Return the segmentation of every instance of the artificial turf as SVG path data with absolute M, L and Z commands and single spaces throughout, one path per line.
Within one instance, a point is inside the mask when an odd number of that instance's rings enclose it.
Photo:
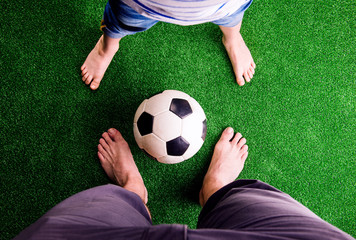
M 119 129 L 128 142 L 149 192 L 149 206 L 155 223 L 180 223 L 195 228 L 200 209 L 198 202 L 198 193 L 216 141 L 225 127 L 231 126 L 246 137 L 249 148 L 249 156 L 240 178 L 260 179 L 286 192 L 309 208 L 322 218 L 356 237 L 355 93 L 355 32 L 354 4 L 350 1 L 288 1 L 256 0 L 246 12 L 241 31 L 257 65 L 253 81 L 240 88 L 236 83 L 227 55 L 221 42 L 221 33 L 218 27 L 210 23 L 185 27 L 160 22 L 148 31 L 124 38 L 120 43 L 120 50 L 109 67 L 98 91 L 92 91 L 81 82 L 79 68 L 101 34 L 98 29 L 106 1 L 14 1 L 2 0 L 0 4 L 1 15 L 0 38 L 0 75 L 1 83 L 0 154 L 1 158 L 0 187 L 0 239 L 12 238 L 60 201 L 80 191 L 109 182 L 96 157 L 98 140 L 103 132 L 112 127 Z M 176 89 L 187 93 L 196 99 L 204 109 L 208 120 L 207 138 L 201 150 L 191 159 L 177 165 L 165 165 L 148 158 L 136 145 L 132 130 L 133 117 L 137 107 L 144 99 L 166 89 Z

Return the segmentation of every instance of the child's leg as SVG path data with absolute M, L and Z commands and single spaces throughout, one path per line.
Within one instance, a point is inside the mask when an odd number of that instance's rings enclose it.
M 256 65 L 255 64 L 251 54 L 242 37 L 240 33 L 241 21 L 239 24 L 233 27 L 229 27 L 219 26 L 223 34 L 223 43 L 229 56 L 236 78 L 237 83 L 241 86 L 245 84 L 245 81 L 250 82 L 255 72 Z
M 98 88 L 106 70 L 112 60 L 113 57 L 119 48 L 119 42 L 122 37 L 144 31 L 148 29 L 158 22 L 158 21 L 147 18 L 139 14 L 131 8 L 120 1 L 109 1 L 105 8 L 104 15 L 101 27 L 104 33 L 88 56 L 81 68 L 82 74 L 82 79 L 85 84 L 90 85 L 90 88 L 94 90 Z
M 253 0 L 250 0 L 243 5 L 240 9 L 230 16 L 223 18 L 213 22 L 218 25 L 223 33 L 223 43 L 229 56 L 236 78 L 237 83 L 241 86 L 250 81 L 254 74 L 256 66 L 254 62 L 250 52 L 245 43 L 240 33 L 240 30 L 243 16 L 245 11 L 251 4 Z
M 81 68 L 82 74 L 82 79 L 85 84 L 88 85 L 90 84 L 90 89 L 95 90 L 98 88 L 102 78 L 103 78 L 104 74 L 112 59 L 119 48 L 119 42 L 122 38 L 112 38 L 108 36 L 104 33 L 100 38 L 94 48 L 90 53 Z

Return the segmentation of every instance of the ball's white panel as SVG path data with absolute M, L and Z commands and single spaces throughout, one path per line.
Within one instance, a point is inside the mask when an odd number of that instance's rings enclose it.
M 194 115 L 191 115 L 182 120 L 182 132 L 181 136 L 192 145 L 195 144 L 195 141 L 201 139 L 202 134 L 203 130 L 203 126 L 202 121 L 193 114 Z
M 134 123 L 138 123 L 137 122 L 140 116 L 144 111 L 145 106 L 147 102 L 147 99 L 145 100 L 141 103 L 136 111 L 134 118 Z
M 171 140 L 180 136 L 181 134 L 182 119 L 181 119 L 176 115 L 169 111 L 160 114 L 154 117 L 153 128 L 153 133 L 162 139 L 162 140 L 167 141 Z
M 190 158 L 200 149 L 204 142 L 202 138 L 203 126 L 202 122 L 206 119 L 205 113 L 198 102 L 187 94 L 183 92 L 175 90 L 167 90 L 163 92 L 143 101 L 138 108 L 135 114 L 133 128 L 135 139 L 139 147 L 145 150 L 149 154 L 156 158 L 159 162 L 171 164 L 178 163 Z M 167 156 L 166 142 L 176 138 L 181 135 L 187 141 L 191 144 L 183 156 Z M 170 104 L 173 98 L 179 98 L 188 100 L 193 112 L 189 117 L 182 119 L 169 111 Z M 153 134 L 141 136 L 137 126 L 137 121 L 143 112 L 147 112 L 154 117 L 153 124 Z
M 137 123 L 134 123 L 133 127 L 134 135 L 136 142 L 141 149 L 143 148 L 142 137 L 140 133 L 139 132 L 137 125 Z
M 183 92 L 176 90 L 166 90 L 162 93 L 169 95 L 173 98 L 177 98 L 188 99 L 191 97 L 189 95 Z
M 169 107 L 172 99 L 170 95 L 162 93 L 155 95 L 147 100 L 147 102 L 144 110 L 153 116 L 155 116 L 163 112 L 168 111 L 169 111 Z
M 142 137 L 142 139 L 143 149 L 152 156 L 157 159 L 163 156 L 165 156 L 167 155 L 166 146 L 166 142 L 161 139 L 154 134 L 149 134 Z
M 182 156 L 184 160 L 186 160 L 190 158 L 196 154 L 202 146 L 204 142 L 200 137 L 199 139 L 194 142 L 194 144 L 191 144 L 187 150 Z
M 192 157 L 195 153 L 196 154 L 203 144 L 202 134 L 203 130 L 203 125 L 202 121 L 193 114 L 182 120 L 182 137 L 190 143 L 190 145 L 186 152 L 182 155 L 185 160 Z
M 184 158 L 181 156 L 167 156 L 169 155 L 158 158 L 157 159 L 159 162 L 167 164 L 173 164 L 178 163 L 184 161 Z
M 206 118 L 204 111 L 200 105 L 194 98 L 191 98 L 188 100 L 190 104 L 193 111 L 193 114 L 197 115 L 196 116 L 196 118 L 198 118 L 202 121 L 204 121 Z

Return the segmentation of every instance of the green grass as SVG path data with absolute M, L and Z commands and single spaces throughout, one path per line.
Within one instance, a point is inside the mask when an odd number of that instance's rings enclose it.
M 79 68 L 101 34 L 98 30 L 105 1 L 60 1 L 55 4 L 51 1 L 6 1 L 1 1 L 0 52 L 1 106 L 0 131 L 0 188 L 0 239 L 12 238 L 62 200 L 80 191 L 109 182 L 100 165 L 96 155 L 96 149 L 100 135 L 110 127 L 118 128 L 127 140 L 149 191 L 149 206 L 155 223 L 181 223 L 195 229 L 199 212 L 198 193 L 216 141 L 224 127 L 232 126 L 246 137 L 249 145 L 249 157 L 240 178 L 253 178 L 265 181 L 286 192 L 309 208 L 322 218 L 356 237 L 355 91 L 355 60 L 354 7 L 350 1 L 284 1 L 256 0 L 246 13 L 241 31 L 257 65 L 253 81 L 241 88 L 237 85 L 226 53 L 222 44 L 219 28 L 212 24 L 184 27 L 163 23 L 158 24 L 148 31 L 124 38 L 121 42 L 120 50 L 113 60 L 98 91 L 92 92 L 81 81 Z M 136 145 L 132 130 L 133 115 L 141 101 L 167 88 L 184 91 L 196 99 L 204 109 L 208 120 L 208 132 L 203 148 L 191 159 L 178 165 L 164 165 L 147 158 Z

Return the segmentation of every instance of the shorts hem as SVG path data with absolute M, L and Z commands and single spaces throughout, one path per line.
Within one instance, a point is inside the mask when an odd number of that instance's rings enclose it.
M 104 35 L 105 34 L 107 36 L 111 38 L 117 39 L 122 38 L 128 35 L 128 34 L 115 33 L 111 31 L 106 27 L 101 29 Z

